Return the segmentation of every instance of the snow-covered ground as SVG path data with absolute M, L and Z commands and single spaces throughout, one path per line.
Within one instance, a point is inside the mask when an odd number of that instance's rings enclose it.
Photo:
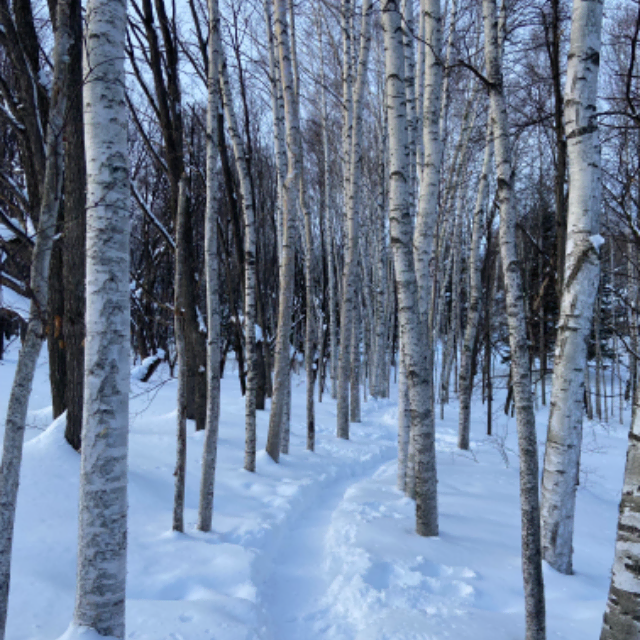
M 335 404 L 327 394 L 317 408 L 317 453 L 304 451 L 304 380 L 294 378 L 291 454 L 276 465 L 263 453 L 269 413 L 258 412 L 259 451 L 255 475 L 243 471 L 244 409 L 236 374 L 229 370 L 222 382 L 222 411 L 214 512 L 214 533 L 205 534 L 195 531 L 202 439 L 189 425 L 185 535 L 170 532 L 175 458 L 175 379 L 157 386 L 169 374 L 161 367 L 147 384 L 132 380 L 129 492 L 130 518 L 127 618 L 127 638 L 134 640 L 467 640 L 516 640 L 524 637 L 523 589 L 521 584 L 517 452 L 514 420 L 497 411 L 492 440 L 483 435 L 486 413 L 479 400 L 473 405 L 472 453 L 456 451 L 457 403 L 450 404 L 437 428 L 440 536 L 430 539 L 415 536 L 413 504 L 395 489 L 396 400 L 364 402 L 362 424 L 352 425 L 350 442 L 335 439 Z M 7 639 L 12 640 L 52 640 L 62 635 L 72 619 L 75 583 L 79 457 L 63 441 L 63 422 L 52 423 L 45 357 L 39 365 L 30 408 L 17 516 Z M 549 640 L 597 640 L 608 587 L 628 427 L 587 424 L 577 511 L 574 576 L 562 576 L 545 566 Z M 15 347 L 0 365 L 0 412 L 4 415 L 15 363 Z M 546 425 L 546 411 L 537 414 L 541 443 Z

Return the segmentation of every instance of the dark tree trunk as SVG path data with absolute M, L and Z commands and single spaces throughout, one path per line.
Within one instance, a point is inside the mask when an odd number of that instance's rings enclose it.
M 192 210 L 188 199 L 185 226 L 186 249 L 181 255 L 186 262 L 183 266 L 184 281 L 185 323 L 185 340 L 187 373 L 186 390 L 187 418 L 196 421 L 196 430 L 204 430 L 206 418 L 206 352 L 205 335 L 200 329 L 197 310 L 197 283 L 195 279 L 196 267 L 196 259 L 194 253 Z
M 49 372 L 53 414 L 54 419 L 60 416 L 66 409 L 65 395 L 67 383 L 66 360 L 65 348 L 62 328 L 64 311 L 64 292 L 63 281 L 61 277 L 63 257 L 63 241 L 60 237 L 55 243 L 52 251 L 49 278 L 49 301 L 47 313 L 47 342 L 49 361 Z M 61 206 L 57 228 L 58 232 L 63 226 L 63 211 Z
M 266 387 L 267 379 L 264 354 L 263 349 L 264 343 L 259 341 L 256 345 L 256 410 L 264 410 L 265 408 Z
M 81 89 L 83 80 L 82 63 L 82 17 L 80 0 L 70 0 L 71 30 L 74 38 L 70 48 L 70 58 L 68 115 L 65 127 L 65 180 L 63 277 L 64 283 L 64 312 L 63 333 L 65 346 L 67 382 L 65 400 L 67 411 L 65 438 L 78 451 L 81 445 L 82 415 L 84 381 L 85 249 L 86 224 L 85 197 L 86 174 Z

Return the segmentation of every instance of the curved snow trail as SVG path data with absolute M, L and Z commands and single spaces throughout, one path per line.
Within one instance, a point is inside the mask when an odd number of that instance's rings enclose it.
M 327 569 L 326 538 L 334 512 L 339 506 L 349 488 L 367 478 L 374 476 L 380 467 L 389 463 L 385 462 L 376 465 L 367 472 L 337 480 L 321 491 L 317 496 L 298 516 L 283 536 L 273 556 L 271 571 L 260 587 L 262 605 L 271 623 L 269 639 L 278 640 L 316 640 L 334 638 L 327 633 L 334 623 L 330 608 L 322 602 L 334 578 Z

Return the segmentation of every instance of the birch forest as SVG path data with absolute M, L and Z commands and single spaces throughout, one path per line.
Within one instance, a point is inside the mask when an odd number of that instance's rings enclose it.
M 335 640 L 508 640 L 640 640 L 640 0 L 0 0 L 0 412 L 5 412 L 0 480 L 0 639 Z

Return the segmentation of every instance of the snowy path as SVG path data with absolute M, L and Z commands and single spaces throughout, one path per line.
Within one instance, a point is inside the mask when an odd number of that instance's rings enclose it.
M 332 518 L 349 488 L 376 473 L 377 466 L 369 472 L 335 481 L 321 492 L 298 516 L 291 527 L 283 536 L 272 561 L 272 572 L 261 587 L 263 605 L 271 622 L 271 637 L 275 640 L 311 640 L 330 637 L 326 633 L 332 622 L 331 613 L 323 603 L 323 599 L 331 584 L 333 576 L 327 570 L 326 538 L 330 527 Z

